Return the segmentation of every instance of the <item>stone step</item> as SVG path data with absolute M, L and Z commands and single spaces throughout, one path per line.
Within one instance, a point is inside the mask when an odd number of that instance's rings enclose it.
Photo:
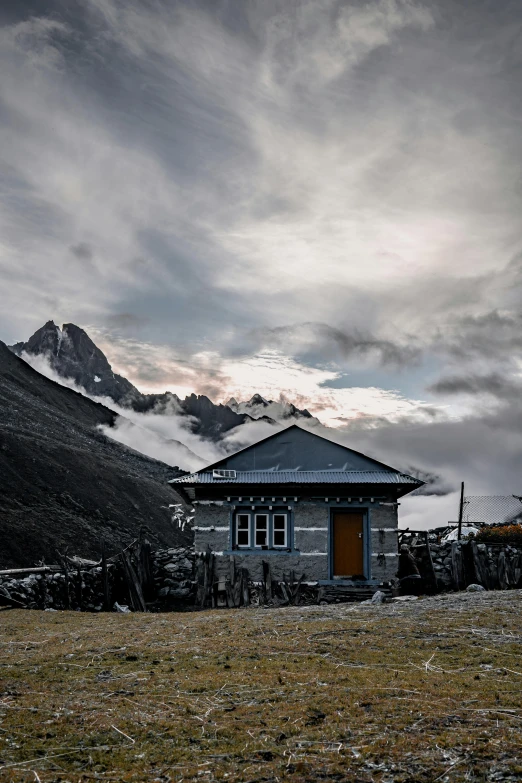
M 391 589 L 388 585 L 363 585 L 359 586 L 343 585 L 329 585 L 322 588 L 321 600 L 332 602 L 360 602 L 371 598 L 379 590 L 383 592 L 387 598 L 391 598 L 392 594 Z

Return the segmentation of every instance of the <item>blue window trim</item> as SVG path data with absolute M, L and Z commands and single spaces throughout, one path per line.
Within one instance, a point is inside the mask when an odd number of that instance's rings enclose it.
M 275 504 L 271 511 L 266 503 L 261 506 L 257 506 L 253 511 L 252 506 L 245 505 L 230 507 L 229 524 L 229 539 L 231 547 L 222 554 L 266 556 L 271 555 L 299 555 L 301 551 L 294 548 L 294 510 L 280 504 Z M 250 547 L 235 547 L 235 514 L 246 513 L 250 514 Z M 271 516 L 278 513 L 285 514 L 287 518 L 287 547 L 274 547 L 272 525 L 270 521 Z M 269 514 L 268 544 L 267 548 L 255 547 L 255 514 Z

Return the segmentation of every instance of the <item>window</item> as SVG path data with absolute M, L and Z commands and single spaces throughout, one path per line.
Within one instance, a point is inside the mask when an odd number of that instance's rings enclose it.
M 234 529 L 235 547 L 245 549 L 291 549 L 291 535 L 290 514 L 281 510 L 270 510 L 260 509 L 254 513 L 237 510 L 234 519 Z
M 255 514 L 255 547 L 264 547 L 268 546 L 268 514 Z
M 273 516 L 273 546 L 287 548 L 287 514 L 275 513 Z
M 236 470 L 213 469 L 213 479 L 236 479 Z
M 236 515 L 236 543 L 237 547 L 250 547 L 250 514 L 241 513 Z

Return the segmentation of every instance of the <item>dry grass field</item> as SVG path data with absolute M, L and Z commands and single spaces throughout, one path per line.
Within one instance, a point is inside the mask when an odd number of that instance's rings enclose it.
M 191 614 L 133 615 L 5 611 L 0 613 L 0 780 L 5 781 L 161 781 L 380 781 L 505 781 L 522 779 L 522 597 L 520 591 L 504 593 L 460 594 L 384 606 L 346 605 L 277 609 L 218 610 Z

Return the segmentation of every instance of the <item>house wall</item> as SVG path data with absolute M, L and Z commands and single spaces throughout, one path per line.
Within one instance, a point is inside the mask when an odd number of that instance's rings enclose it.
M 216 556 L 216 568 L 219 577 L 228 576 L 230 554 L 234 556 L 237 567 L 246 567 L 254 581 L 262 579 L 262 560 L 269 561 L 273 577 L 279 579 L 293 569 L 299 577 L 304 571 L 306 582 L 329 581 L 331 572 L 330 531 L 331 510 L 343 506 L 336 503 L 330 503 L 302 500 L 292 506 L 293 528 L 293 552 L 264 550 L 258 554 L 231 549 L 231 506 L 223 501 L 203 501 L 195 504 L 195 547 L 197 552 L 205 551 L 209 545 Z M 362 508 L 368 512 L 365 536 L 369 572 L 367 578 L 373 581 L 387 581 L 394 577 L 397 569 L 397 508 L 395 504 L 368 503 L 357 506 L 357 510 Z

